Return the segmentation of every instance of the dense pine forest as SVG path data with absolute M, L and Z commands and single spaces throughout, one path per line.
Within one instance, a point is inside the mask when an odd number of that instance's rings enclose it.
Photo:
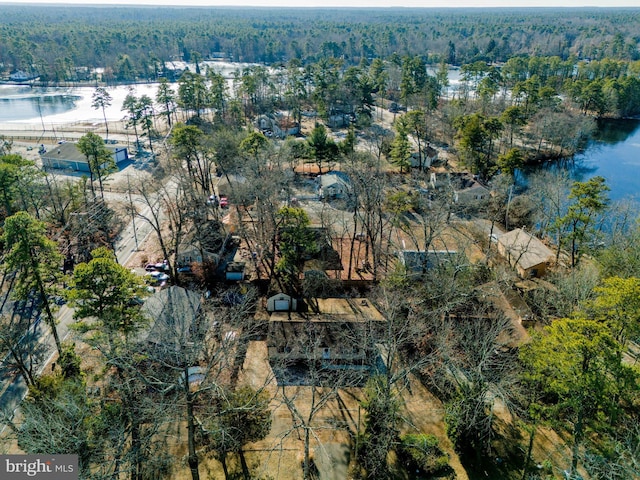
M 5 67 L 30 71 L 54 80 L 73 78 L 75 67 L 109 67 L 124 81 L 156 78 L 164 61 L 180 59 L 187 61 L 221 55 L 230 60 L 248 62 L 285 63 L 296 57 L 306 63 L 330 57 L 343 59 L 349 66 L 374 59 L 420 55 L 428 63 L 446 62 L 455 66 L 479 61 L 503 62 L 514 56 L 557 56 L 564 60 L 571 58 L 598 60 L 606 58 L 631 61 L 640 59 L 637 44 L 640 33 L 640 13 L 633 9 L 586 9 L 569 11 L 560 9 L 489 9 L 467 10 L 445 9 L 318 9 L 166 8 L 31 6 L 2 6 L 0 61 Z

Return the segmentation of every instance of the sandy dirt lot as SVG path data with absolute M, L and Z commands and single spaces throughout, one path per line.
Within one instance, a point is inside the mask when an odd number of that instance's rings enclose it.
M 293 428 L 292 413 L 283 401 L 282 388 L 278 386 L 268 361 L 266 343 L 262 341 L 252 341 L 249 346 L 243 368 L 239 378 L 239 383 L 259 388 L 265 385 L 272 396 L 273 422 L 270 434 L 266 439 L 248 446 L 246 455 L 248 463 L 257 477 L 269 476 L 275 480 L 289 480 L 302 477 L 302 463 L 304 456 L 304 431 Z M 362 398 L 362 390 L 357 388 L 338 389 L 337 396 L 327 403 L 314 418 L 311 445 L 311 457 L 317 469 L 318 478 L 322 480 L 343 480 L 349 478 L 350 440 L 357 430 L 364 428 L 364 412 L 359 405 Z M 406 431 L 430 433 L 438 437 L 442 448 L 450 455 L 452 467 L 460 480 L 468 478 L 445 433 L 443 419 L 444 411 L 441 403 L 416 381 L 412 379 L 411 387 L 402 392 L 403 409 L 402 413 L 408 424 Z M 307 416 L 311 402 L 311 386 L 284 387 L 286 396 L 295 399 L 295 405 L 303 416 Z M 209 459 L 204 461 L 204 469 L 217 478 L 222 474 L 220 464 L 215 460 Z M 176 478 L 190 479 L 189 472 L 185 469 Z M 233 459 L 230 464 L 234 467 Z

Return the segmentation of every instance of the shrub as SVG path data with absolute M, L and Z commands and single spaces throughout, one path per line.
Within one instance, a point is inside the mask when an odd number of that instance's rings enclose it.
M 426 434 L 408 434 L 401 437 L 401 442 L 398 451 L 398 455 L 407 470 L 420 473 L 422 475 L 433 475 L 440 472 L 448 466 L 449 462 L 449 458 L 447 454 L 440 449 L 438 440 L 435 436 Z

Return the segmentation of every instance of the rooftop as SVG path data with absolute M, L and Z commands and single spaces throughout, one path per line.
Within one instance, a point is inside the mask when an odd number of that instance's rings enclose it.
M 188 341 L 191 329 L 200 308 L 200 296 L 196 293 L 177 286 L 172 286 L 149 297 L 142 308 L 142 312 L 150 319 L 150 327 L 140 335 L 141 339 L 156 345 L 171 346 L 176 349 Z
M 501 235 L 497 242 L 504 247 L 505 253 L 509 258 L 512 263 L 516 263 L 522 268 L 526 270 L 540 264 L 548 262 L 552 260 L 554 256 L 553 252 L 537 238 L 521 229 L 516 229 Z
M 76 142 L 67 142 L 65 143 L 59 144 L 52 148 L 41 154 L 41 158 L 49 158 L 80 162 L 87 162 L 87 158 L 78 148 Z M 114 153 L 125 148 L 121 146 L 109 146 L 105 145 L 106 148 Z

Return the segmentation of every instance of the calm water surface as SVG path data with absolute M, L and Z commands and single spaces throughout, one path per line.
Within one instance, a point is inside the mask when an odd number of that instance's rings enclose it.
M 609 196 L 612 200 L 632 199 L 640 202 L 640 120 L 608 120 L 600 122 L 598 134 L 590 143 L 583 153 L 576 155 L 575 159 L 549 163 L 538 168 L 564 168 L 568 170 L 572 178 L 577 181 L 585 181 L 595 176 L 601 176 L 605 178 L 610 189 Z
M 55 87 L 45 88 L 32 88 L 28 86 L 16 85 L 0 85 L 0 123 L 20 123 L 40 126 L 43 122 L 48 128 L 51 124 L 77 122 L 100 122 L 104 121 L 102 109 L 96 110 L 91 105 L 95 87 L 59 88 Z M 125 115 L 121 108 L 126 95 L 131 91 L 138 97 L 144 94 L 154 99 L 157 92 L 158 83 L 125 85 L 105 88 L 112 98 L 112 104 L 105 109 L 106 118 L 111 121 L 121 120 Z M 245 63 L 213 62 L 203 62 L 202 67 L 211 68 L 226 78 L 229 92 L 233 91 L 231 78 L 234 71 L 252 65 Z M 173 67 L 182 69 L 189 68 L 194 71 L 196 65 L 180 62 L 174 62 Z M 177 92 L 178 84 L 172 84 L 173 91 Z
M 32 88 L 28 86 L 0 85 L 0 122 L 5 124 L 21 124 L 34 125 L 37 129 L 43 122 L 48 129 L 53 124 L 80 122 L 104 122 L 103 114 L 101 109 L 96 110 L 91 105 L 95 87 L 57 88 Z M 154 99 L 157 91 L 157 84 L 137 84 L 139 85 L 110 87 L 106 89 L 112 98 L 112 104 L 105 109 L 106 118 L 111 121 L 120 120 L 126 115 L 122 110 L 122 103 L 131 90 L 138 97 L 145 94 Z
M 624 120 L 608 121 L 601 122 L 598 136 L 590 143 L 584 152 L 578 155 L 571 161 L 551 163 L 538 168 L 567 168 L 575 180 L 584 181 L 594 176 L 599 175 L 604 177 L 611 189 L 609 195 L 612 200 L 628 198 L 640 200 L 640 120 Z M 0 123 L 8 124 L 30 124 L 39 129 L 43 122 L 47 128 L 52 124 L 84 121 L 103 122 L 102 111 L 91 108 L 91 97 L 95 89 L 91 87 L 82 87 L 71 89 L 49 88 L 31 88 L 27 86 L 0 85 Z M 145 94 L 155 99 L 158 84 L 143 84 L 143 85 L 111 87 L 107 89 L 113 98 L 112 105 L 106 109 L 106 115 L 108 120 L 121 120 L 125 114 L 121 109 L 122 103 L 131 88 L 136 96 Z M 453 83 L 457 82 L 459 78 L 453 77 Z
M 80 100 L 81 96 L 52 88 L 32 88 L 24 86 L 0 86 L 0 122 L 17 121 L 50 116 L 63 113 L 74 109 L 78 100 Z

